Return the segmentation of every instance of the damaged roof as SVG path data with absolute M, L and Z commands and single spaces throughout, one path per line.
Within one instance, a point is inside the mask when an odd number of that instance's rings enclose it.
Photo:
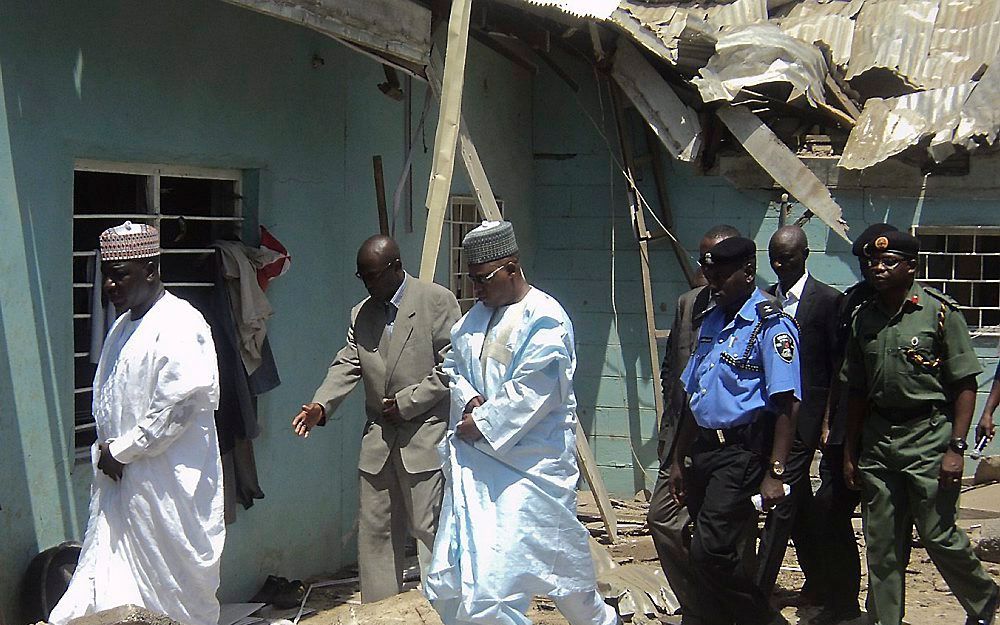
M 935 161 L 941 161 L 960 148 L 971 151 L 995 143 L 1000 125 L 994 104 L 1000 88 L 1000 71 L 991 71 L 1000 60 L 1000 0 L 709 0 L 664 2 L 621 0 L 612 11 L 606 2 L 575 0 L 523 0 L 558 7 L 571 4 L 592 6 L 590 16 L 618 28 L 644 49 L 658 57 L 694 86 L 705 103 L 758 103 L 777 100 L 820 113 L 849 133 L 839 165 L 862 170 L 918 144 Z M 831 93 L 831 82 L 842 87 Z

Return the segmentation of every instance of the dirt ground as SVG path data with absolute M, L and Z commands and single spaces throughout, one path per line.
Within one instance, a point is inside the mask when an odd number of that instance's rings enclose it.
M 402 595 L 379 603 L 361 605 L 356 583 L 312 590 L 307 606 L 316 609 L 316 613 L 302 619 L 308 625 L 403 625 L 440 625 L 440 619 L 412 582 L 408 585 L 414 589 Z M 947 625 L 964 623 L 966 615 L 945 584 L 924 550 L 915 543 L 907 575 L 906 622 L 912 625 Z M 580 516 L 594 535 L 609 548 L 614 560 L 620 564 L 635 562 L 653 567 L 658 566 L 652 541 L 642 525 L 646 505 L 638 502 L 615 502 L 619 520 L 620 541 L 615 546 L 608 543 L 592 500 L 585 493 L 581 495 Z M 776 605 L 781 605 L 784 616 L 793 624 L 808 625 L 818 612 L 816 608 L 794 606 L 804 579 L 797 565 L 794 547 L 789 545 L 773 599 Z M 534 601 L 529 616 L 536 625 L 568 625 L 549 600 L 539 598 Z M 660 614 L 651 619 L 636 618 L 632 622 L 678 624 L 680 617 Z M 975 536 L 979 521 L 975 517 L 959 522 L 961 526 Z M 863 543 L 859 519 L 855 518 L 856 535 L 862 548 L 862 570 L 865 570 Z M 1000 583 L 1000 565 L 984 563 L 989 573 Z M 859 625 L 867 623 L 867 619 L 862 617 L 851 623 Z M 860 601 L 863 607 L 865 595 L 863 590 Z M 867 583 L 863 577 L 862 588 Z

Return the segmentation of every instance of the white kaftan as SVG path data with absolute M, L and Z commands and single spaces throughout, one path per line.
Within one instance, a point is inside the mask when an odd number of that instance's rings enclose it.
M 522 615 L 532 595 L 549 595 L 557 600 L 581 596 L 591 603 L 577 602 L 590 610 L 589 623 L 614 622 L 614 612 L 598 598 L 587 532 L 576 517 L 576 487 L 579 476 L 575 453 L 576 402 L 572 382 L 576 362 L 572 324 L 561 306 L 550 296 L 533 287 L 521 302 L 495 311 L 478 302 L 452 329 L 452 351 L 443 364 L 451 379 L 450 429 L 444 442 L 446 489 L 425 592 L 446 623 L 531 623 Z M 472 445 L 456 437 L 455 429 L 469 400 L 479 394 L 487 400 L 472 413 L 484 438 Z
M 188 303 L 166 292 L 142 318 L 132 321 L 128 312 L 119 317 L 105 341 L 94 382 L 93 414 L 96 420 L 98 441 L 109 442 L 112 455 L 125 465 L 122 478 L 116 483 L 97 469 L 97 443 L 92 447 L 93 481 L 89 519 L 79 564 L 67 591 L 50 616 L 50 623 L 61 625 L 80 616 L 126 604 L 136 604 L 190 625 L 216 625 L 218 617 L 219 564 L 225 538 L 221 465 L 214 419 L 219 397 L 217 358 L 210 330 L 203 317 Z

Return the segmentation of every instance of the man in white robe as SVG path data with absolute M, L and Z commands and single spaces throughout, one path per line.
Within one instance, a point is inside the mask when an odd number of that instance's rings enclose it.
M 510 222 L 485 222 L 466 236 L 463 247 L 478 302 L 452 329 L 452 351 L 443 365 L 450 377 L 451 405 L 449 431 L 444 444 L 446 489 L 425 592 L 445 624 L 472 623 L 503 625 L 529 625 L 526 613 L 533 595 L 548 595 L 572 625 L 613 625 L 619 619 L 598 594 L 586 530 L 576 517 L 576 486 L 579 474 L 575 454 L 576 403 L 572 383 L 575 366 L 574 330 L 563 308 L 551 297 L 526 283 L 519 262 L 516 242 Z
M 97 440 L 91 450 L 94 469 L 90 515 L 79 563 L 68 589 L 49 617 L 51 624 L 60 625 L 84 615 L 127 604 L 138 605 L 188 625 L 216 625 L 219 614 L 219 564 L 225 537 L 221 464 L 214 421 L 219 395 L 216 353 L 210 330 L 203 317 L 190 304 L 165 291 L 158 272 L 159 236 L 153 227 L 128 222 L 101 234 L 103 289 L 117 309 L 123 311 L 106 338 L 94 380 L 93 412 L 97 426 Z

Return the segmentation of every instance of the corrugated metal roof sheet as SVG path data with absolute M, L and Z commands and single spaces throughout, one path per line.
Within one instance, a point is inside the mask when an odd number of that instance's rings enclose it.
M 848 128 L 857 110 L 827 77 L 830 70 L 846 79 L 866 78 L 849 83 L 867 103 L 851 132 L 842 162 L 845 167 L 867 167 L 931 136 L 931 154 L 939 158 L 958 145 L 973 149 L 980 143 L 994 141 L 1000 129 L 1000 113 L 996 112 L 1000 91 L 1000 0 L 620 0 L 609 19 L 641 46 L 671 64 L 697 86 L 704 101 L 733 101 L 746 86 L 783 82 L 792 86 L 790 100 L 802 94 L 812 105 Z M 594 6 L 584 0 L 523 0 L 535 4 L 566 7 Z M 871 79 L 871 69 L 894 73 L 905 84 L 891 85 Z M 849 112 L 842 114 L 824 100 L 827 87 L 837 92 L 835 105 Z M 884 100 L 872 96 L 910 91 L 916 93 Z M 605 14 L 611 0 L 597 0 Z M 832 68 L 828 68 L 822 50 L 828 49 Z
M 538 6 L 551 7 L 556 8 L 564 12 L 580 17 L 587 17 L 605 20 L 609 18 L 618 5 L 618 0 L 522 0 L 525 2 Z
M 1000 0 L 866 0 L 856 19 L 854 46 L 846 78 L 851 79 L 873 68 L 883 68 L 895 71 L 914 87 L 931 88 L 959 84 L 969 81 L 981 67 L 995 56 L 1000 45 Z
M 808 43 L 815 43 L 819 42 L 828 46 L 831 50 L 834 63 L 841 66 L 846 65 L 851 56 L 855 25 L 854 18 L 860 10 L 864 0 L 836 0 L 822 3 L 815 0 L 795 4 L 786 15 L 778 21 L 781 29 L 791 35 Z
M 812 103 L 824 101 L 824 83 L 827 73 L 825 59 L 817 48 L 783 32 L 774 24 L 760 23 L 729 29 L 716 43 L 716 53 L 693 81 L 705 102 L 734 100 L 743 88 L 770 83 L 788 83 L 793 87 L 789 101 L 803 95 Z

